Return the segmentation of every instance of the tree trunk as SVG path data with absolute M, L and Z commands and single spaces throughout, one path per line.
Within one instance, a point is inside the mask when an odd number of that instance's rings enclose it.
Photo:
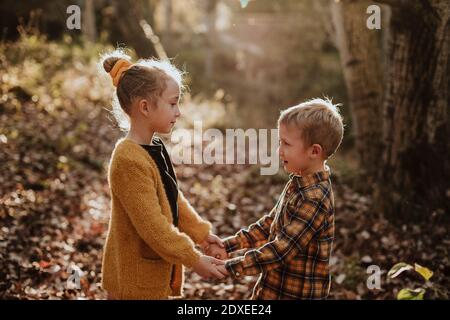
M 172 0 L 164 0 L 163 4 L 164 6 L 164 28 L 163 35 L 164 45 L 169 47 L 171 46 L 172 36 L 172 29 L 173 9 L 173 5 Z
M 84 22 L 82 25 L 82 31 L 88 41 L 92 43 L 95 43 L 97 36 L 96 26 L 95 13 L 95 7 L 94 0 L 85 0 L 85 4 L 83 8 L 83 14 Z
M 151 41 L 147 39 L 141 26 L 140 22 L 147 16 L 147 23 L 152 26 L 154 21 L 153 19 L 148 19 L 155 12 L 150 12 L 152 7 L 149 8 L 150 4 L 146 4 L 143 0 L 136 1 L 130 0 L 113 0 L 114 16 L 113 26 L 117 29 L 117 33 L 113 34 L 113 41 L 122 44 L 133 47 L 138 55 L 145 58 L 152 57 L 157 57 L 157 53 Z
M 218 0 L 207 0 L 206 7 L 206 23 L 207 31 L 206 35 L 208 44 L 205 55 L 205 75 L 206 79 L 210 79 L 213 77 L 214 69 L 214 62 L 215 50 L 216 46 L 215 43 L 217 35 L 216 34 L 216 11 Z
M 387 84 L 383 116 L 383 145 L 382 168 L 379 173 L 379 181 L 375 199 L 376 208 L 387 215 L 403 219 L 425 219 L 436 213 L 448 211 L 449 177 L 449 99 L 449 62 L 450 50 L 449 46 L 450 34 L 449 26 L 450 4 L 449 0 L 426 0 L 410 2 L 402 1 L 380 1 L 380 2 L 392 4 L 392 13 L 390 25 Z
M 339 50 L 352 116 L 352 124 L 357 152 L 359 156 L 361 172 L 364 179 L 364 185 L 368 187 L 372 184 L 379 161 L 381 138 L 382 97 L 383 91 L 382 81 L 383 77 L 380 53 L 380 39 L 378 30 L 369 30 L 366 25 L 367 16 L 366 9 L 372 3 L 368 1 L 362 1 L 346 0 L 338 2 L 331 0 L 331 7 L 335 36 L 335 42 Z

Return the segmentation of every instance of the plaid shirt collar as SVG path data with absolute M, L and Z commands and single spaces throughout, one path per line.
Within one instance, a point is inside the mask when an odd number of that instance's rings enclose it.
M 312 174 L 304 176 L 300 176 L 292 173 L 289 176 L 290 180 L 291 180 L 301 189 L 314 185 L 318 184 L 322 181 L 327 181 L 330 177 L 330 168 L 327 166 L 325 166 L 326 171 L 322 171 L 316 172 Z

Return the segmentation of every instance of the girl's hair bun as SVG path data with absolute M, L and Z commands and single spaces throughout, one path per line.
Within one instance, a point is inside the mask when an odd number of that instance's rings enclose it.
M 104 70 L 108 73 L 111 71 L 118 60 L 123 59 L 122 57 L 111 56 L 106 58 L 103 61 L 103 66 Z

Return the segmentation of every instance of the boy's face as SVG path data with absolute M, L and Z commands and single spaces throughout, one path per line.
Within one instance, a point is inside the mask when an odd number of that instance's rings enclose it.
M 279 131 L 279 139 L 280 143 L 278 151 L 284 168 L 287 172 L 299 175 L 307 172 L 317 162 L 317 158 L 314 154 L 314 146 L 318 145 L 306 146 L 300 136 L 299 130 L 294 127 L 283 125 L 285 124 L 280 124 Z

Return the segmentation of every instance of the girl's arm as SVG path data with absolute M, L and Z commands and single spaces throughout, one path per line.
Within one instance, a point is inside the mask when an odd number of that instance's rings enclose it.
M 182 233 L 162 214 L 162 210 L 159 204 L 153 173 L 145 162 L 145 158 L 133 157 L 126 155 L 121 155 L 114 158 L 110 168 L 110 179 L 111 191 L 119 200 L 129 217 L 138 234 L 146 243 L 150 247 L 165 260 L 171 263 L 178 264 L 182 264 L 188 267 L 192 267 L 200 258 L 200 252 L 196 250 L 192 241 L 186 234 Z
M 182 192 L 179 190 L 178 202 L 179 224 L 178 226 L 180 230 L 190 236 L 193 241 L 197 244 L 202 243 L 209 234 L 211 229 L 211 224 L 208 222 L 202 219 L 199 215 L 184 196 Z

